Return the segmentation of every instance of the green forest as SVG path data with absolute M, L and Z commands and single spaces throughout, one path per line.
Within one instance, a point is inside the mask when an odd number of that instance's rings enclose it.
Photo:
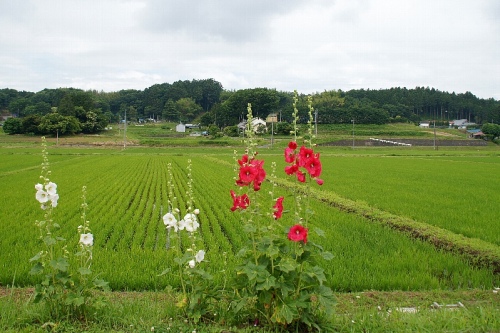
M 221 129 L 236 125 L 245 118 L 248 103 L 252 103 L 253 115 L 264 119 L 274 113 L 278 122 L 292 122 L 294 92 L 280 91 L 267 88 L 258 88 L 235 90 L 225 90 L 221 83 L 213 79 L 194 79 L 153 85 L 143 90 L 130 89 L 111 92 L 70 88 L 45 89 L 38 92 L 19 91 L 7 88 L 0 90 L 0 111 L 3 118 L 8 118 L 3 125 L 5 132 L 9 134 L 47 134 L 70 135 L 80 133 L 96 133 L 105 129 L 108 124 L 117 123 L 125 119 L 129 122 L 166 121 L 198 124 L 202 126 L 215 125 Z M 418 87 L 411 89 L 398 87 L 389 89 L 372 90 L 358 89 L 346 91 L 338 90 L 323 91 L 312 94 L 315 122 L 327 124 L 348 124 L 352 122 L 359 124 L 385 124 L 393 122 L 408 122 L 417 124 L 421 121 L 432 121 L 438 126 L 447 126 L 453 119 L 463 119 L 479 125 L 490 124 L 500 124 L 500 101 L 493 99 L 480 99 L 470 92 L 460 93 L 450 93 L 427 87 Z M 300 95 L 298 105 L 300 121 L 307 122 L 308 110 L 305 95 Z

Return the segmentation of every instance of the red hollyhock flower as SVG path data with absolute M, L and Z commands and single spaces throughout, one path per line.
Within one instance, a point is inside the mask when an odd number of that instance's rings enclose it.
M 251 165 L 244 165 L 240 167 L 239 176 L 239 180 L 241 184 L 248 185 L 255 179 L 259 172 L 259 170 L 253 166 Z
M 307 148 L 304 146 L 303 145 L 300 149 L 299 154 L 299 166 L 303 167 L 308 163 L 309 159 L 313 158 L 314 156 L 314 151 L 311 149 Z
M 319 154 L 316 154 L 309 158 L 304 166 L 304 167 L 307 171 L 311 177 L 315 178 L 320 176 L 322 170 L 322 166 L 320 161 L 319 158 Z
M 265 180 L 266 174 L 265 170 L 263 168 L 264 160 L 248 159 L 248 155 L 245 154 L 238 162 L 240 164 L 239 179 L 235 182 L 239 186 L 249 186 L 253 183 L 254 192 L 260 190 L 261 183 Z
M 292 164 L 294 165 L 286 166 L 285 169 L 286 174 L 291 175 L 295 174 L 298 170 L 298 165 L 296 164 Z
M 323 186 L 324 181 L 322 179 L 316 178 L 315 180 L 317 184 L 321 186 L 322 184 Z
M 299 182 L 305 182 L 306 180 L 305 173 L 304 173 L 299 170 L 297 170 L 296 175 Z
M 297 147 L 297 143 L 294 141 L 290 141 L 288 145 L 288 149 L 289 148 L 293 150 L 295 150 Z
M 307 239 L 308 229 L 299 224 L 298 224 L 291 227 L 288 234 L 288 239 L 292 241 L 297 242 L 303 241 L 305 245 L 307 243 Z
M 274 211 L 273 215 L 275 219 L 278 219 L 282 217 L 283 207 L 283 201 L 284 197 L 282 196 L 276 200 L 276 204 L 273 206 L 274 210 Z
M 233 200 L 233 206 L 231 207 L 231 211 L 234 211 L 238 209 L 245 209 L 249 206 L 250 202 L 249 198 L 247 194 L 244 194 L 240 196 L 237 196 L 235 192 L 232 190 L 230 190 L 231 195 Z

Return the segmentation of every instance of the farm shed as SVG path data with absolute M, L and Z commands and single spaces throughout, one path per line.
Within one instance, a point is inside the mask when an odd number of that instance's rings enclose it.
M 186 130 L 186 126 L 184 124 L 180 123 L 181 124 L 176 125 L 176 132 L 185 132 Z

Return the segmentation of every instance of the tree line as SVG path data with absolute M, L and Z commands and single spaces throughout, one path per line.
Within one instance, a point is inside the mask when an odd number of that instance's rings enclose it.
M 238 124 L 246 117 L 247 104 L 251 103 L 254 116 L 265 119 L 269 114 L 275 114 L 279 122 L 286 123 L 292 121 L 293 106 L 293 92 L 279 91 L 267 88 L 258 88 L 234 90 L 225 90 L 220 82 L 213 79 L 177 81 L 172 83 L 155 84 L 143 90 L 126 89 L 115 92 L 108 92 L 70 88 L 45 89 L 36 93 L 5 88 L 0 90 L 0 112 L 14 116 L 3 127 L 11 133 L 56 134 L 95 133 L 101 131 L 110 123 L 117 123 L 126 119 L 133 122 L 144 121 L 163 121 L 189 123 L 198 123 L 202 126 L 214 125 L 221 129 Z M 433 88 L 417 87 L 413 89 L 397 88 L 374 90 L 357 89 L 348 91 L 334 90 L 313 93 L 314 118 L 318 123 L 343 124 L 354 122 L 358 124 L 384 124 L 392 122 L 417 122 L 427 120 L 443 125 L 454 119 L 466 119 L 470 122 L 500 124 L 500 102 L 494 99 L 481 99 L 469 92 L 456 94 L 440 91 Z M 306 95 L 299 95 L 298 108 L 300 121 L 305 122 L 309 119 Z

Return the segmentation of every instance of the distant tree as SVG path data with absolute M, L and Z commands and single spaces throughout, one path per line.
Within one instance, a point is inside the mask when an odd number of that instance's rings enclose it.
M 278 122 L 276 125 L 276 132 L 281 135 L 290 135 L 292 130 L 293 130 L 293 126 L 289 123 L 285 122 Z
M 25 109 L 29 104 L 28 98 L 20 97 L 11 101 L 8 108 L 11 113 L 16 115 L 20 117 L 24 116 L 24 111 Z
M 212 112 L 205 112 L 200 118 L 200 125 L 203 126 L 209 126 L 209 125 L 214 123 L 214 119 L 213 114 Z
M 84 122 L 81 122 L 81 129 L 83 133 L 97 133 L 103 130 L 109 123 L 107 119 L 103 113 L 99 110 L 87 111 L 85 118 L 86 118 Z
M 239 136 L 239 132 L 238 127 L 237 125 L 232 125 L 234 126 L 229 126 L 225 127 L 223 132 L 224 134 L 225 135 L 231 137 L 237 137 Z
M 169 99 L 165 104 L 165 105 L 162 112 L 162 118 L 167 121 L 173 122 L 177 122 L 180 120 L 179 117 L 179 113 L 177 109 L 176 108 L 175 102 L 171 99 Z
M 181 120 L 185 122 L 194 120 L 200 113 L 203 109 L 191 98 L 181 98 L 175 102 L 175 107 L 176 111 L 179 115 Z
M 42 117 L 39 129 L 42 134 L 65 135 L 65 134 L 70 135 L 78 133 L 81 131 L 80 122 L 75 117 L 71 116 L 64 116 L 56 112 L 45 115 Z
M 64 116 L 75 116 L 75 106 L 72 99 L 70 94 L 68 93 L 64 95 L 64 96 L 61 100 L 58 106 L 57 111 L 58 114 Z
M 39 126 L 41 122 L 41 116 L 37 114 L 33 114 L 22 118 L 22 130 L 24 134 L 40 134 Z
M 218 137 L 220 132 L 220 128 L 215 125 L 210 125 L 208 130 L 208 134 L 213 137 Z
M 482 132 L 489 138 L 492 140 L 498 137 L 500 137 L 500 125 L 491 123 L 485 123 L 487 124 L 483 124 L 481 128 Z
M 22 120 L 19 118 L 9 118 L 4 122 L 3 127 L 3 131 L 7 134 L 11 135 L 16 134 L 21 134 L 23 133 L 22 126 Z

